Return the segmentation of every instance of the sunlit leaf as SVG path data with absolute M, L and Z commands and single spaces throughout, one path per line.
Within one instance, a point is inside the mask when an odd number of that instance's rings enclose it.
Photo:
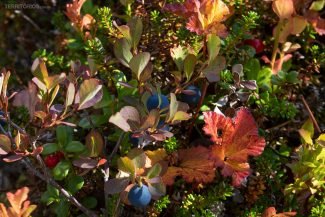
M 184 3 L 166 4 L 165 9 L 171 12 L 188 19 L 186 26 L 189 30 L 198 34 L 210 34 L 208 33 L 216 34 L 223 37 L 227 35 L 226 27 L 221 23 L 226 20 L 230 14 L 230 11 L 226 4 L 225 4 L 220 0 L 186 0 Z
M 178 176 L 181 176 L 186 182 L 193 183 L 191 182 L 198 183 L 208 183 L 214 180 L 215 174 L 214 162 L 210 158 L 210 150 L 202 146 L 194 147 L 188 149 L 181 149 L 177 151 L 178 160 L 179 164 L 170 167 L 169 166 L 167 172 L 162 176 L 164 184 L 168 185 L 172 185 L 174 183 L 174 179 Z
M 124 66 L 129 67 L 129 63 L 133 56 L 130 50 L 131 50 L 131 46 L 128 41 L 124 38 L 120 38 L 122 39 L 118 39 L 114 44 L 114 53 L 116 57 Z
M 312 140 L 314 133 L 314 128 L 313 123 L 311 119 L 308 119 L 303 125 L 301 129 L 299 129 L 299 133 L 302 138 L 306 144 L 310 144 L 311 145 L 313 144 L 313 140 Z
M 135 56 L 130 60 L 129 65 L 132 71 L 136 76 L 139 81 L 140 79 L 141 74 L 149 62 L 150 58 L 150 53 L 146 52 L 142 52 L 144 53 L 140 53 Z
M 114 124 L 121 129 L 126 132 L 131 131 L 133 129 L 131 125 L 132 123 L 138 125 L 139 128 L 140 124 L 140 115 L 136 108 L 131 106 L 125 106 L 118 112 L 112 116 L 110 117 L 109 122 Z
M 246 108 L 241 108 L 233 119 L 224 116 L 213 112 L 205 112 L 204 117 L 205 125 L 203 129 L 205 133 L 211 136 L 211 139 L 215 144 L 211 146 L 212 157 L 215 161 L 215 166 L 220 167 L 223 176 L 232 176 L 232 184 L 235 186 L 239 186 L 245 177 L 249 175 L 250 171 L 248 161 L 248 156 L 258 156 L 263 152 L 265 145 L 265 140 L 258 135 L 258 129 L 253 117 Z
M 209 34 L 207 38 L 207 45 L 209 56 L 209 64 L 218 56 L 221 44 L 221 40 L 220 39 L 217 35 L 213 34 Z
M 88 108 L 94 105 L 101 100 L 102 96 L 103 96 L 102 85 L 101 85 L 99 80 L 95 79 L 87 79 L 89 80 L 85 80 L 80 86 L 80 88 L 78 92 L 79 100 L 79 105 L 78 110 Z
M 89 157 L 96 157 L 102 154 L 103 149 L 104 145 L 104 141 L 102 135 L 96 130 L 92 130 L 86 137 L 86 146 L 88 149 L 90 153 Z
M 3 134 L 0 134 L 0 155 L 5 155 L 9 153 L 10 151 L 11 153 L 11 141 L 9 137 Z
M 273 10 L 277 15 L 280 19 L 285 19 L 289 18 L 295 13 L 294 4 L 293 0 L 274 0 L 272 6 Z
M 191 78 L 193 74 L 197 59 L 195 55 L 191 54 L 188 54 L 185 59 L 184 62 L 184 71 L 188 82 Z

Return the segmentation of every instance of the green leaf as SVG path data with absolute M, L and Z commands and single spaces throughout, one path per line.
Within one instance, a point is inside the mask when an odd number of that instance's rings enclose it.
M 171 49 L 171 56 L 173 59 L 176 65 L 177 65 L 178 71 L 183 71 L 184 62 L 186 55 L 187 57 L 188 52 L 185 48 L 180 45 L 179 46 Z
M 288 83 L 295 84 L 299 82 L 298 76 L 298 72 L 296 71 L 292 71 L 286 74 L 286 80 Z
M 78 192 L 83 186 L 84 185 L 84 181 L 83 177 L 79 176 L 74 176 L 68 180 L 68 184 L 67 189 L 71 194 L 74 194 Z
M 43 150 L 41 154 L 44 155 L 48 155 L 53 153 L 59 150 L 59 148 L 57 144 L 55 143 L 48 143 L 44 145 L 43 146 Z
M 144 53 L 139 53 L 131 59 L 129 65 L 132 71 L 136 76 L 139 81 L 140 79 L 141 74 L 149 62 L 150 60 L 150 53 L 146 52 L 142 52 Z
M 64 73 L 62 73 L 58 75 L 49 76 L 51 77 L 44 78 L 44 82 L 47 88 L 47 90 L 50 90 L 57 86 L 58 84 L 62 82 L 66 79 L 66 74 Z
M 313 1 L 309 9 L 312 10 L 316 11 L 320 11 L 324 8 L 325 2 L 325 0 L 315 0 L 317 1 Z
M 94 126 L 97 127 L 98 127 L 106 123 L 107 123 L 107 119 L 109 118 L 109 114 L 104 114 L 106 115 L 91 115 L 87 117 L 82 118 L 78 124 L 78 126 L 79 126 L 85 129 L 93 128 Z M 91 119 L 91 124 L 90 122 Z
M 69 162 L 65 160 L 64 160 L 60 162 L 59 162 L 52 171 L 54 179 L 57 180 L 62 180 L 66 177 L 67 177 L 68 174 L 70 170 L 71 166 Z
M 217 56 L 216 58 L 211 61 L 207 67 L 203 70 L 203 73 L 209 82 L 216 82 L 220 80 L 220 73 L 226 66 L 226 62 L 225 58 L 221 56 Z
M 258 80 L 258 75 L 261 69 L 259 60 L 255 58 L 251 59 L 244 65 L 244 73 L 246 77 L 246 80 Z
M 31 70 L 33 75 L 38 78 L 38 79 L 44 83 L 46 77 L 47 79 L 48 75 L 48 72 L 46 66 L 44 62 L 41 58 L 38 58 L 34 60 Z
M 86 197 L 84 198 L 83 198 L 81 202 L 86 208 L 91 209 L 95 208 L 97 206 L 97 202 L 98 203 L 96 198 L 94 197 Z
M 123 157 L 118 159 L 118 169 L 122 171 L 133 175 L 135 174 L 135 170 L 136 168 L 134 162 L 129 158 L 127 157 Z
M 65 147 L 65 151 L 70 152 L 80 152 L 84 150 L 85 148 L 85 147 L 81 142 L 77 141 L 72 141 Z
M 156 164 L 152 167 L 150 169 L 147 174 L 147 178 L 150 179 L 154 178 L 155 177 L 159 176 L 159 175 L 162 170 L 162 168 L 160 164 L 158 163 Z
M 308 144 L 312 145 L 313 143 L 312 136 L 313 138 L 314 132 L 314 128 L 312 120 L 309 118 L 303 125 L 301 129 L 299 131 L 300 135 L 305 143 Z
M 129 20 L 128 25 L 130 28 L 130 32 L 132 41 L 132 45 L 135 50 L 140 41 L 142 35 L 143 29 L 143 24 L 141 18 L 138 17 L 134 17 Z
M 68 217 L 69 215 L 70 204 L 66 199 L 62 198 L 55 208 L 55 212 L 57 216 L 64 217 Z
M 86 136 L 86 146 L 90 152 L 89 157 L 97 157 L 101 154 L 102 154 L 103 149 L 104 145 L 104 141 L 102 136 L 98 131 L 94 130 L 93 130 Z
M 207 45 L 209 56 L 209 64 L 218 56 L 220 48 L 221 42 L 220 38 L 217 35 L 213 34 L 209 34 L 207 38 Z
M 95 109 L 101 109 L 99 108 L 109 107 L 110 105 L 114 103 L 114 95 L 110 94 L 107 88 L 108 87 L 103 86 L 103 96 L 101 100 L 97 103 L 94 106 Z
M 191 81 L 190 80 L 193 74 L 195 67 L 197 59 L 195 55 L 191 54 L 187 55 L 187 56 L 184 61 L 184 70 L 187 80 L 187 81 Z
M 117 40 L 114 45 L 114 53 L 116 57 L 124 66 L 129 67 L 129 63 L 133 56 L 130 50 L 131 50 L 131 46 L 128 41 L 124 38 Z
M 87 79 L 89 80 L 85 80 L 81 85 L 78 94 L 79 92 L 79 105 L 78 110 L 88 108 L 94 105 L 102 99 L 103 93 L 102 86 L 99 81 L 98 79 Z
M 66 146 L 68 143 L 72 141 L 73 134 L 73 130 L 72 128 L 68 126 L 61 125 L 56 128 L 56 136 L 58 141 L 58 145 L 62 147 Z
M 8 154 L 11 150 L 11 142 L 9 137 L 3 134 L 0 134 L 0 155 L 4 155 Z

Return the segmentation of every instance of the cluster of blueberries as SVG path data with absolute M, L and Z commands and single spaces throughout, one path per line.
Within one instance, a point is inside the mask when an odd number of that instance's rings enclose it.
M 188 104 L 192 107 L 194 107 L 198 104 L 201 97 L 201 92 L 199 88 L 193 85 L 189 85 L 185 90 L 191 94 L 186 93 L 182 93 L 180 96 L 180 100 Z M 165 109 L 169 106 L 169 101 L 167 96 L 162 94 L 152 94 L 148 99 L 146 103 L 146 106 L 149 111 L 153 109 L 154 109 L 158 108 L 158 104 L 160 110 Z M 164 131 L 169 131 L 169 126 L 165 124 L 164 120 L 160 120 L 158 124 L 157 128 Z M 131 133 L 129 136 L 130 141 L 133 145 L 137 147 L 139 143 L 139 139 L 135 137 L 133 137 Z M 159 104 L 159 97 L 161 101 L 160 106 Z
M 130 190 L 128 194 L 128 199 L 131 204 L 136 207 L 143 207 L 147 206 L 150 202 L 152 197 L 150 192 L 148 186 L 144 184 L 139 185 L 135 184 Z M 180 96 L 180 100 L 188 104 L 192 107 L 196 107 L 199 102 L 201 97 L 201 92 L 199 88 L 193 85 L 189 85 L 186 89 L 186 93 L 182 93 Z M 158 108 L 162 110 L 169 106 L 169 101 L 167 96 L 162 94 L 158 95 L 159 94 L 154 94 L 149 97 L 146 103 L 146 106 L 149 111 Z M 161 120 L 157 127 L 162 130 L 169 131 L 169 126 L 165 122 Z M 137 147 L 139 143 L 139 139 L 134 137 L 130 133 L 130 142 Z M 159 106 L 159 97 L 161 102 Z

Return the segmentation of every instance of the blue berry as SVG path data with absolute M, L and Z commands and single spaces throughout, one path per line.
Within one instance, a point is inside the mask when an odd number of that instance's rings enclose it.
M 128 194 L 128 199 L 131 204 L 136 207 L 144 207 L 148 205 L 150 203 L 151 199 L 151 194 L 149 191 L 148 187 L 145 185 L 140 186 L 138 185 L 134 185 L 130 190 Z
M 161 101 L 161 105 L 160 103 L 159 109 L 163 109 L 169 106 L 169 101 L 167 97 L 167 96 L 160 94 L 162 95 L 153 94 L 155 95 L 150 96 L 147 101 L 146 106 L 147 104 L 147 108 L 150 112 L 150 110 L 155 109 L 158 107 L 159 103 L 159 97 L 160 95 Z
M 185 90 L 189 90 L 195 92 L 192 94 L 188 94 L 182 93 L 181 96 L 181 100 L 186 103 L 190 105 L 190 106 L 194 106 L 198 104 L 200 100 L 201 96 L 201 92 L 199 88 L 193 85 L 188 86 Z
M 133 137 L 132 134 L 129 134 L 129 141 L 134 145 L 132 146 L 136 146 L 137 147 L 139 143 L 139 138 Z

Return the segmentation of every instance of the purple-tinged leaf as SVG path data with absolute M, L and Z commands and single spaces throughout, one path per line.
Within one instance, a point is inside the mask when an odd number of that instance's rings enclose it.
M 115 194 L 120 193 L 125 190 L 125 189 L 128 185 L 130 181 L 128 177 L 124 178 L 119 178 L 111 179 L 105 182 L 104 188 L 105 192 L 105 194 Z
M 90 80 L 86 80 L 82 83 L 78 92 L 79 100 L 79 105 L 78 110 L 88 108 L 94 105 L 101 100 L 101 99 L 103 95 L 102 85 L 100 84 L 99 80 L 95 79 L 88 79 Z
M 129 125 L 130 121 L 132 121 L 137 124 L 140 125 L 140 115 L 138 111 L 135 107 L 129 106 L 125 106 L 118 112 L 114 115 L 110 117 L 109 122 L 114 124 L 125 132 L 132 131 L 133 128 Z
M 74 160 L 73 163 L 74 166 L 85 169 L 92 169 L 96 167 L 98 163 L 98 161 L 90 158 L 81 158 Z

